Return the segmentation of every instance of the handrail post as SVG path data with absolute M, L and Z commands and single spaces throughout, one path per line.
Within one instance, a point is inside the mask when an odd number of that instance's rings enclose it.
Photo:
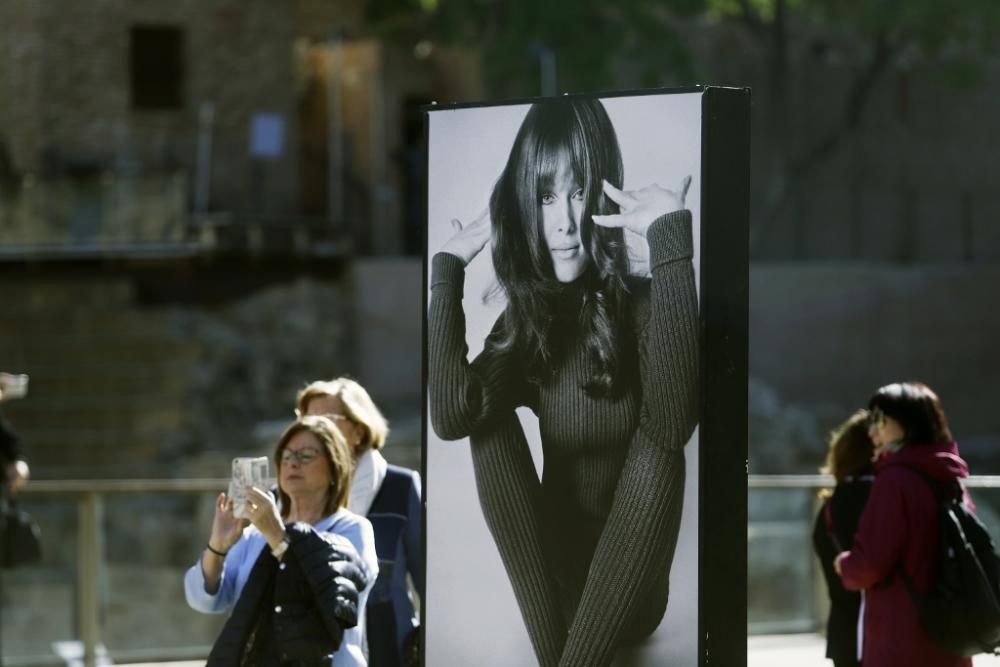
M 84 648 L 83 661 L 84 667 L 96 667 L 96 650 L 100 637 L 99 615 L 100 611 L 99 584 L 101 541 L 100 537 L 102 506 L 100 494 L 94 492 L 87 492 L 82 495 L 79 507 L 78 562 L 78 633 Z

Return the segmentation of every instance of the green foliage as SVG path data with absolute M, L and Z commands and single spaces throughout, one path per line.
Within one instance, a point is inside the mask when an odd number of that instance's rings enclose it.
M 747 18 L 767 24 L 773 20 L 780 5 L 786 13 L 793 13 L 814 23 L 835 29 L 848 28 L 865 35 L 889 35 L 897 42 L 915 45 L 929 53 L 935 53 L 946 47 L 971 41 L 983 46 L 991 43 L 1000 27 L 1000 3 L 995 0 L 961 0 L 957 2 L 945 2 L 941 0 L 707 0 L 706 14 L 717 19 Z
M 625 87 L 686 84 L 694 82 L 700 64 L 685 41 L 684 29 L 701 20 L 742 22 L 749 26 L 772 48 L 778 39 L 789 43 L 790 32 L 808 24 L 810 31 L 849 33 L 874 41 L 881 40 L 892 53 L 926 58 L 949 52 L 948 79 L 967 86 L 979 78 L 974 56 L 994 47 L 1000 23 L 1000 0 L 792 0 L 533 0 L 380 0 L 368 4 L 369 17 L 375 24 L 405 25 L 409 37 L 477 49 L 482 56 L 487 87 L 493 97 L 527 96 L 539 94 L 540 54 L 545 49 L 555 55 L 559 91 L 604 90 Z M 961 48 L 961 60 L 950 51 Z M 785 34 L 774 34 L 776 24 Z
M 591 0 L 549 0 L 530 2 L 522 0 L 382 0 L 369 4 L 369 19 L 377 23 L 391 22 L 404 15 L 419 26 L 420 37 L 437 43 L 477 48 L 482 55 L 487 87 L 493 97 L 530 96 L 539 94 L 541 53 L 550 53 L 555 56 L 558 91 L 607 90 L 622 86 L 620 72 L 625 62 L 633 80 L 625 83 L 629 86 L 691 83 L 695 62 L 671 23 L 674 18 L 698 16 L 705 11 L 705 0 L 621 0 L 614 2 Z

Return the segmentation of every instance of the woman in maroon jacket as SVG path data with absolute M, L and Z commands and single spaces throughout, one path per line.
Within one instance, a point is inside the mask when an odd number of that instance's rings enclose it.
M 936 570 L 939 534 L 936 499 L 930 485 L 920 474 L 943 483 L 968 476 L 968 466 L 959 456 L 938 397 L 929 387 L 919 383 L 895 383 L 880 388 L 870 401 L 869 435 L 876 447 L 876 477 L 851 550 L 838 555 L 834 565 L 848 590 L 864 590 L 863 611 L 863 666 L 868 667 L 972 667 L 971 659 L 952 655 L 931 641 L 920 626 L 916 607 L 898 571 L 905 571 L 921 595 L 928 590 Z

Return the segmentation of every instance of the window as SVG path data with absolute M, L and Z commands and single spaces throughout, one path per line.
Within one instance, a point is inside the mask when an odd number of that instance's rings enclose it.
M 183 85 L 184 73 L 183 50 L 183 32 L 180 28 L 165 26 L 134 26 L 130 32 L 130 71 L 132 107 L 136 109 L 165 110 L 181 109 L 183 103 Z

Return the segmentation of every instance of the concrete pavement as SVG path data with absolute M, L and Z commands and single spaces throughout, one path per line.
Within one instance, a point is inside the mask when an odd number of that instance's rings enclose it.
M 748 638 L 748 656 L 747 667 L 832 667 L 832 662 L 824 658 L 825 648 L 825 641 L 823 637 L 815 634 L 794 634 L 790 635 L 756 635 Z M 1000 656 L 976 656 L 973 660 L 974 667 L 1000 667 Z
M 747 667 L 832 667 L 832 663 L 824 658 L 825 646 L 824 638 L 815 634 L 792 634 L 790 635 L 756 635 L 748 638 L 748 654 Z M 204 661 L 187 661 L 133 664 L 129 667 L 203 667 Z M 1000 657 L 990 656 L 978 656 L 973 659 L 973 667 L 1000 667 Z

